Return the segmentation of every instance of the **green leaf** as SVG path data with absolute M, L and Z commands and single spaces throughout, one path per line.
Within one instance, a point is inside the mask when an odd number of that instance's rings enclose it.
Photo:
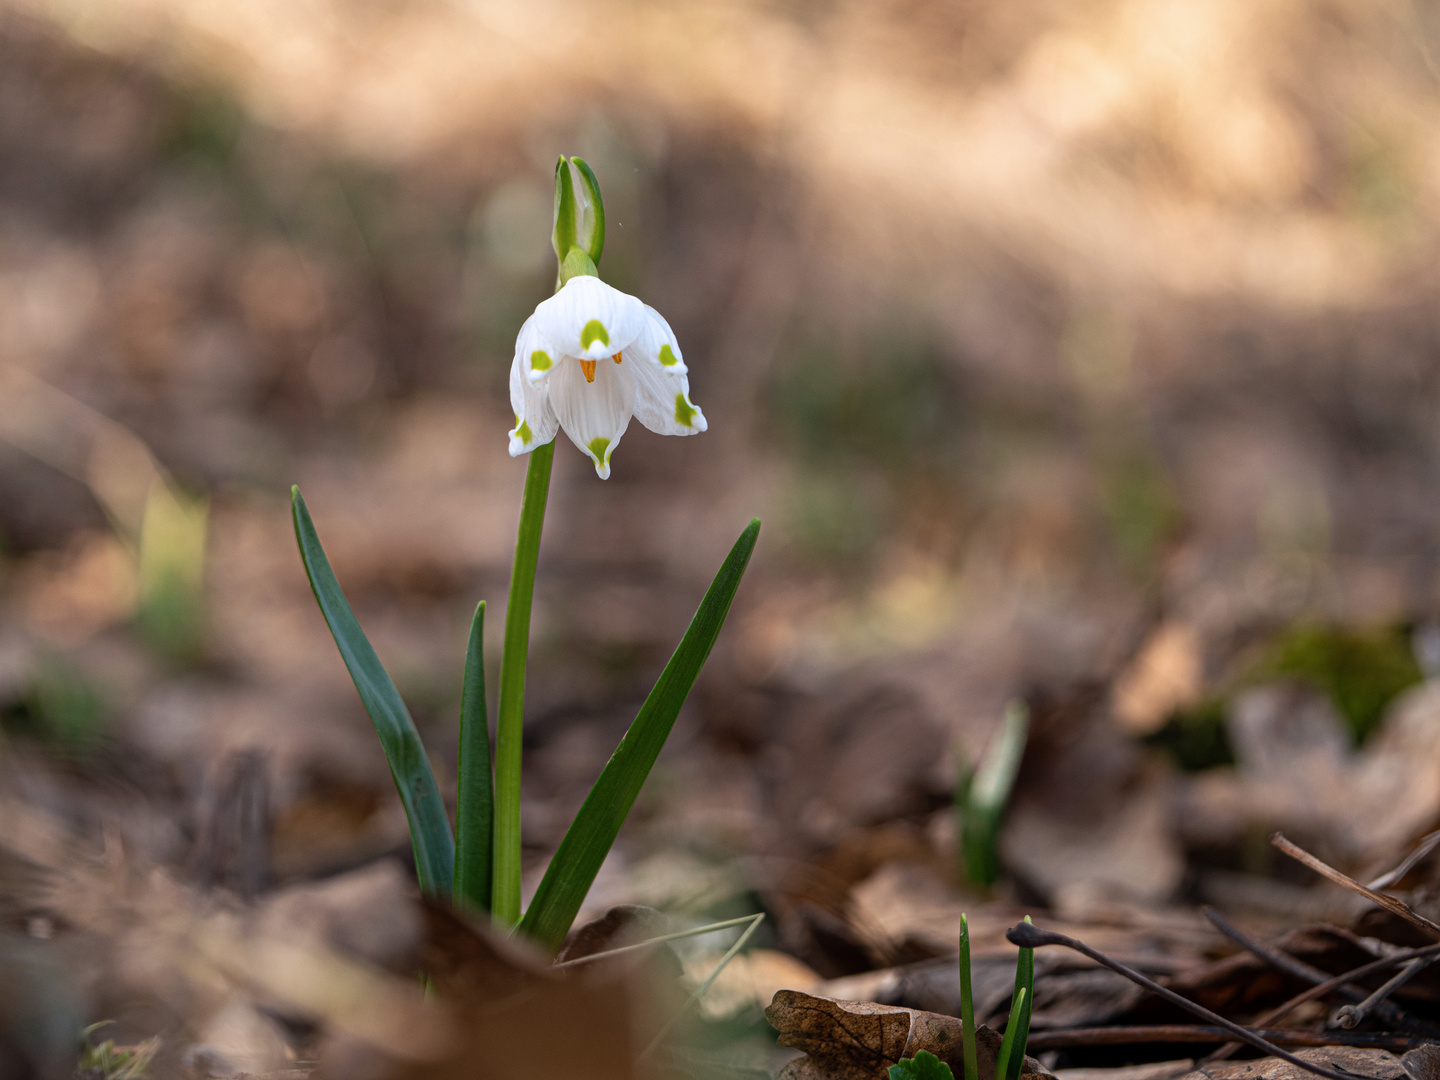
M 994 1075 L 996 1080 L 1009 1076 L 1011 1058 L 1018 1056 L 1023 1065 L 1023 1052 L 1016 1054 L 1016 1046 L 1020 1025 L 1020 1017 L 1030 994 L 1023 988 L 1014 995 L 1001 1047 L 997 1055 Z
M 521 931 L 552 952 L 562 943 L 586 895 L 655 762 L 687 696 L 719 634 L 756 543 L 761 522 L 755 518 L 742 533 L 714 578 L 685 634 L 623 739 L 600 775 L 562 841 L 521 924 Z
M 936 1056 L 925 1050 L 919 1050 L 913 1058 L 903 1059 L 888 1069 L 889 1080 L 953 1080 L 953 1073 L 949 1065 L 939 1060 Z
M 482 600 L 474 613 L 467 649 L 462 688 L 457 781 L 456 847 L 453 895 L 456 903 L 466 903 L 482 911 L 488 911 L 491 903 L 493 819 L 493 780 L 483 665 L 483 630 L 485 604 Z
M 1033 948 L 1019 948 L 1013 995 L 1024 1002 L 1016 1021 L 1015 1050 L 1009 1060 L 1004 1080 L 1019 1080 L 1022 1069 L 1028 1037 L 1034 994 L 1035 969 Z M 1025 916 L 1024 922 L 1031 922 L 1030 916 Z
M 446 811 L 419 734 L 395 686 L 363 632 L 334 575 L 298 486 L 292 488 L 292 513 L 299 548 L 314 595 L 378 735 L 408 819 L 420 889 L 428 895 L 448 897 L 453 875 L 454 844 Z
M 959 974 L 961 994 L 962 1053 L 964 1080 L 978 1080 L 978 1066 L 974 1002 L 972 990 L 970 946 L 967 915 L 962 912 L 959 942 Z

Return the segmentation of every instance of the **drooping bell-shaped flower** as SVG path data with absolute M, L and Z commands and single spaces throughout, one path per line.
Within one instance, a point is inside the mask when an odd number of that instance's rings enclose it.
M 707 430 L 704 414 L 689 398 L 688 375 L 677 340 L 663 316 L 637 299 L 608 285 L 593 275 L 573 276 L 554 296 L 541 303 L 520 330 L 510 377 L 511 402 L 518 421 L 510 434 L 510 454 L 516 457 L 554 439 L 558 425 L 593 462 L 601 479 L 610 476 L 610 458 L 633 417 L 655 433 L 687 436 Z
M 665 319 L 651 307 L 601 281 L 595 265 L 604 246 L 605 214 L 594 174 L 582 160 L 561 158 L 557 165 L 553 243 L 561 266 L 556 295 L 540 303 L 519 332 L 510 378 L 511 402 L 517 419 L 508 446 L 513 457 L 552 441 L 559 426 L 593 460 L 599 477 L 609 478 L 610 459 L 632 417 L 659 434 L 688 435 L 707 430 L 705 415 L 690 401 L 687 371 L 677 340 Z

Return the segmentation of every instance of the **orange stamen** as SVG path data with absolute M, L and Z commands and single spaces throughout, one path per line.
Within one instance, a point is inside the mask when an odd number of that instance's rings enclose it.
M 595 373 L 597 361 L 581 359 L 579 362 L 587 382 L 593 384 L 595 377 Z
M 619 365 L 622 361 L 622 353 L 617 353 L 612 356 L 612 358 L 615 364 Z

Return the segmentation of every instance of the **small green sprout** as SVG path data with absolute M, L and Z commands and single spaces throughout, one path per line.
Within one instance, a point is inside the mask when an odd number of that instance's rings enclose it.
M 989 887 L 999 879 L 1002 867 L 998 849 L 998 836 L 1002 816 L 1016 778 L 1027 740 L 1029 714 L 1024 702 L 1017 700 L 1009 703 L 999 732 L 991 742 L 973 776 L 963 771 L 956 798 L 960 844 L 960 863 L 965 879 L 973 885 Z
M 149 1067 L 159 1048 L 159 1038 L 152 1038 L 132 1046 L 117 1046 L 112 1039 L 96 1045 L 89 1043 L 90 1034 L 114 1022 L 106 1020 L 86 1027 L 83 1032 L 84 1041 L 78 1063 L 78 1076 L 92 1077 L 96 1080 L 144 1080 L 149 1074 Z
M 1024 1062 L 1034 995 L 1034 950 L 1029 948 L 1020 948 L 1010 1014 L 996 1063 L 993 1080 L 1019 1080 Z M 959 943 L 959 977 L 961 997 L 962 1043 L 964 1080 L 979 1080 L 974 1002 L 972 988 L 968 916 L 962 913 Z M 900 1077 L 941 1075 L 937 1073 L 900 1073 Z M 891 1077 L 895 1080 L 896 1074 L 892 1068 Z M 947 1076 L 951 1070 L 945 1066 Z M 1031 922 L 1027 915 L 1024 922 Z
M 936 1056 L 925 1050 L 919 1050 L 913 1058 L 904 1058 L 888 1069 L 889 1080 L 953 1080 L 953 1073 L 949 1065 L 939 1060 Z

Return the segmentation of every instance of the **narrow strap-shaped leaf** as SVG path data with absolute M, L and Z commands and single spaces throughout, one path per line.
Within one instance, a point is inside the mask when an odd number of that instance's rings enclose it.
M 1010 1061 L 1016 1052 L 1015 1048 L 1020 1024 L 1020 1015 L 1024 1008 L 1028 993 L 1022 988 L 1014 997 L 1001 1046 L 998 1052 L 995 1068 L 995 1080 L 1001 1080 L 1009 1075 Z
M 1034 948 L 1020 947 L 1017 962 L 1014 995 L 1024 1001 L 1016 1022 L 1016 1038 L 1013 1052 L 1008 1062 L 1005 1080 L 1018 1080 L 1021 1075 L 1033 1006 L 1035 973 Z M 1024 916 L 1025 923 L 1031 921 L 1029 916 Z
M 482 601 L 476 608 L 469 637 L 463 678 L 457 774 L 456 852 L 453 896 L 456 902 L 468 904 L 479 910 L 488 911 L 491 902 L 493 819 L 493 781 L 483 663 L 483 627 L 486 604 Z
M 979 1080 L 976 1041 L 975 1014 L 971 975 L 971 955 L 967 915 L 962 913 L 959 940 L 959 972 L 961 999 L 963 1080 Z
M 334 575 L 298 486 L 292 488 L 292 513 L 299 548 L 314 595 L 378 735 L 408 819 L 420 887 L 425 894 L 448 897 L 453 875 L 454 844 L 446 811 L 419 734 L 395 686 L 363 632 Z
M 567 831 L 521 923 L 521 932 L 551 951 L 559 947 L 669 735 L 680 710 L 720 632 L 755 545 L 761 523 L 756 519 L 742 532 L 707 591 L 685 635 Z

